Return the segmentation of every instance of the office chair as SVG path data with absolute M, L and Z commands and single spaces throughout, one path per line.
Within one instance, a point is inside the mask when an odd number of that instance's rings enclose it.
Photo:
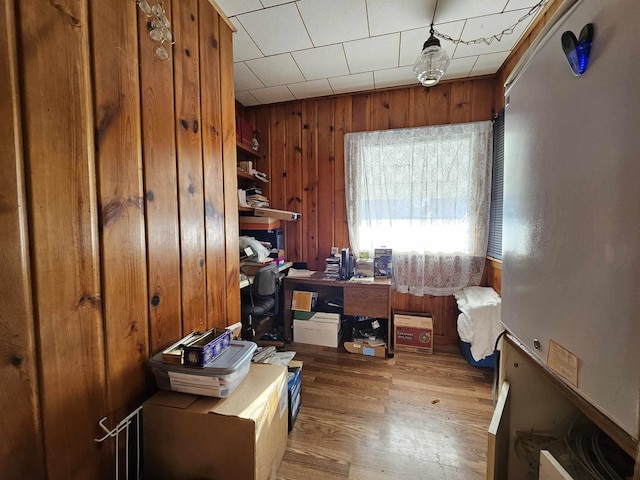
M 279 272 L 277 264 L 273 263 L 261 268 L 256 274 L 252 284 L 246 289 L 249 292 L 242 297 L 241 308 L 242 322 L 245 328 L 245 335 L 242 336 L 247 340 L 253 340 L 256 331 L 265 317 L 275 317 L 279 312 L 279 303 L 278 299 L 279 289 Z

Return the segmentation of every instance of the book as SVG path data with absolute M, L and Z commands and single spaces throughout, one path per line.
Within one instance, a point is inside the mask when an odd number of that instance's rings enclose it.
M 380 248 L 374 250 L 374 276 L 391 277 L 392 275 L 392 249 L 388 248 Z

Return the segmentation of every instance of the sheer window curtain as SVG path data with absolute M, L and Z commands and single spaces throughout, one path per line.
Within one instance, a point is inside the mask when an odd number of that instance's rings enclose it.
M 492 123 L 488 121 L 438 126 L 345 134 L 345 170 L 347 214 L 351 247 L 356 253 L 382 247 L 393 248 L 393 274 L 395 287 L 399 292 L 417 295 L 450 295 L 467 285 L 479 285 L 484 267 L 488 237 L 491 179 Z

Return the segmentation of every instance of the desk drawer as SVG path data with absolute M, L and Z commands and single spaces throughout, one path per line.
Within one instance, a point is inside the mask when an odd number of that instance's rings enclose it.
M 389 314 L 389 286 L 350 286 L 344 288 L 344 315 L 354 315 L 367 316 L 381 318 L 388 318 Z

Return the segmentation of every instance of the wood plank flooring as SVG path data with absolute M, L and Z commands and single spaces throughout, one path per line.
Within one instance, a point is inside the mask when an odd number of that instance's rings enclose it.
M 491 395 L 492 370 L 471 367 L 457 351 L 427 355 L 396 351 L 395 358 L 377 358 L 348 353 L 343 349 L 328 348 L 294 343 L 287 346 L 287 350 L 297 351 L 295 359 L 304 361 L 302 376 L 302 407 L 288 441 L 288 447 L 276 477 L 283 480 L 345 479 L 372 480 L 431 479 L 464 480 L 485 479 L 487 430 L 493 410 Z

